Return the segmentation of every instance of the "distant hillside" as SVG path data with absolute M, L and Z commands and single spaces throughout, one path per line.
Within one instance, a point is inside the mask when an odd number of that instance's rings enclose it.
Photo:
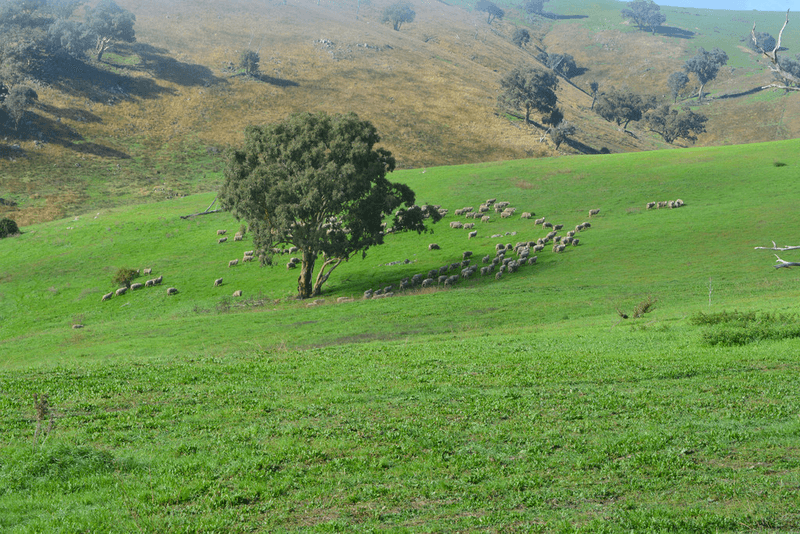
M 707 88 L 711 97 L 699 106 L 695 100 L 684 101 L 711 118 L 697 145 L 734 144 L 796 137 L 800 126 L 796 118 L 800 95 L 753 90 L 771 81 L 764 62 L 742 43 L 756 17 L 760 30 L 778 33 L 783 14 L 662 8 L 668 20 L 656 35 L 639 31 L 619 16 L 623 2 L 554 0 L 545 4 L 549 18 L 527 19 L 518 7 L 498 2 L 506 11 L 505 17 L 490 24 L 471 4 L 415 3 L 416 18 L 397 31 L 379 22 L 384 3 L 291 0 L 287 2 L 184 0 L 167 3 L 127 0 L 118 3 L 136 14 L 137 43 L 120 45 L 101 62 L 66 64 L 61 82 L 35 85 L 40 100 L 18 132 L 9 133 L 0 162 L 0 197 L 17 205 L 0 205 L 0 215 L 10 215 L 23 225 L 102 207 L 147 201 L 216 188 L 220 181 L 221 151 L 240 142 L 246 124 L 276 121 L 295 111 L 355 112 L 376 124 L 387 147 L 405 168 L 601 151 L 622 152 L 672 148 L 643 126 L 633 122 L 625 132 L 591 112 L 590 81 L 598 81 L 602 91 L 613 86 L 667 98 L 666 78 L 701 46 L 725 48 L 731 61 Z M 579 128 L 572 140 L 557 151 L 540 129 L 523 125 L 497 108 L 500 76 L 518 65 L 540 65 L 535 56 L 540 50 L 573 55 L 583 73 L 559 84 L 559 101 L 567 119 Z M 234 67 L 242 50 L 251 48 L 261 52 L 261 80 L 238 75 Z M 534 39 L 525 49 L 510 43 L 513 30 L 522 26 L 530 29 Z M 798 39 L 789 26 L 783 40 L 793 54 Z

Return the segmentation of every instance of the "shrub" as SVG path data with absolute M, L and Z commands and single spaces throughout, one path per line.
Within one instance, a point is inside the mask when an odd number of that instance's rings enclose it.
M 20 233 L 19 229 L 15 221 L 7 218 L 0 219 L 0 238 L 4 238 L 8 236 L 12 236 Z
M 130 288 L 131 282 L 139 276 L 139 271 L 123 267 L 117 271 L 112 281 L 115 285 L 124 286 Z
M 770 340 L 791 339 L 800 337 L 800 326 L 797 315 L 790 313 L 786 314 L 766 312 L 742 312 L 736 311 L 730 312 L 725 311 L 717 313 L 707 314 L 699 312 L 690 318 L 690 324 L 708 326 L 700 335 L 703 342 L 711 345 L 728 346 L 739 346 L 751 343 Z

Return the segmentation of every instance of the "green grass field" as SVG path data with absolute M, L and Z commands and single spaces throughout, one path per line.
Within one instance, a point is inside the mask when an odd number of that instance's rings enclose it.
M 796 495 L 800 485 L 800 363 L 797 358 L 797 273 L 790 269 L 773 270 L 773 254 L 753 247 L 797 244 L 798 140 L 765 144 L 618 155 L 552 158 L 401 171 L 392 176 L 413 186 L 418 202 L 440 204 L 451 212 L 429 235 L 391 235 L 382 246 L 337 268 L 317 305 L 293 300 L 297 271 L 248 263 L 228 268 L 253 242 L 217 244 L 217 228 L 235 233 L 241 224 L 224 213 L 180 219 L 208 207 L 215 195 L 201 194 L 154 203 L 101 209 L 78 217 L 25 227 L 21 236 L 0 240 L 0 530 L 11 532 L 224 532 L 293 531 L 788 532 L 800 529 Z M 477 262 L 497 244 L 537 239 L 545 233 L 519 213 L 530 210 L 567 229 L 590 219 L 592 227 L 577 234 L 582 243 L 557 255 L 547 247 L 533 264 L 499 280 L 478 276 L 449 288 L 412 290 L 381 300 L 361 300 L 362 293 L 461 259 L 467 249 Z M 478 223 L 478 238 L 448 227 L 456 208 L 478 205 L 491 196 L 519 208 L 515 218 Z M 100 302 L 119 267 L 150 268 L 164 283 Z M 650 298 L 656 308 L 638 319 L 619 317 Z M 646 202 L 684 199 L 681 209 L 645 210 Z M 50 409 L 35 409 L 34 394 L 48 395 Z

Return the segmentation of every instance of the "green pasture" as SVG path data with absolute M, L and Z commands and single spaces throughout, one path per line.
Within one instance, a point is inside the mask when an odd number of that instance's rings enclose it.
M 799 140 L 774 143 L 616 155 L 554 158 L 400 171 L 391 176 L 412 186 L 420 203 L 440 204 L 451 212 L 430 234 L 388 235 L 386 243 L 338 267 L 317 304 L 294 300 L 297 272 L 285 269 L 286 255 L 273 267 L 227 263 L 253 247 L 250 236 L 232 241 L 241 224 L 225 213 L 179 218 L 206 209 L 215 196 L 206 193 L 141 205 L 112 207 L 73 218 L 22 228 L 23 234 L 0 242 L 0 530 L 11 532 L 523 531 L 544 532 L 779 532 L 800 530 L 796 499 L 800 484 L 800 410 L 796 270 L 772 268 L 775 256 L 754 246 L 798 244 Z M 581 244 L 557 255 L 546 247 L 536 262 L 498 280 L 478 275 L 451 288 L 414 289 L 380 300 L 362 300 L 362 293 L 459 260 L 468 249 L 477 263 L 498 244 L 537 239 L 545 231 L 519 216 L 525 210 L 569 228 L 588 220 L 592 227 L 577 234 Z M 449 226 L 456 208 L 479 205 L 489 197 L 512 202 L 517 216 L 476 224 L 477 238 Z M 150 268 L 164 283 L 100 302 L 119 267 Z M 654 310 L 638 319 L 620 317 L 648 298 L 657 301 Z M 679 199 L 687 204 L 679 209 L 645 210 L 646 202 Z M 32 395 L 48 394 L 50 413 L 37 416 Z M 216 230 L 226 228 L 228 241 L 218 245 Z

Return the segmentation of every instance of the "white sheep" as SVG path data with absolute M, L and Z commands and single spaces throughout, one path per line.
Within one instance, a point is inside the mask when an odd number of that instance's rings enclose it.
M 171 287 L 167 289 L 167 295 L 174 295 L 178 293 L 178 291 L 176 288 L 172 287 Z
M 222 285 L 223 281 L 223 278 L 219 278 L 214 281 L 214 287 L 218 287 L 218 286 Z
M 103 301 L 110 300 L 114 294 L 114 292 L 111 292 L 104 295 L 103 296 L 101 300 L 101 302 Z
M 232 296 L 235 297 L 241 297 L 242 295 L 242 290 L 237 290 L 236 292 L 235 290 Z
M 228 266 L 231 267 L 238 265 L 238 259 L 233 259 L 235 260 L 230 260 Z
M 126 287 L 122 287 L 118 289 L 117 289 L 115 293 L 116 296 L 120 296 L 125 294 L 126 293 L 128 288 Z
M 218 239 L 218 244 L 221 244 L 227 241 L 227 238 L 225 237 L 221 237 L 223 238 Z

